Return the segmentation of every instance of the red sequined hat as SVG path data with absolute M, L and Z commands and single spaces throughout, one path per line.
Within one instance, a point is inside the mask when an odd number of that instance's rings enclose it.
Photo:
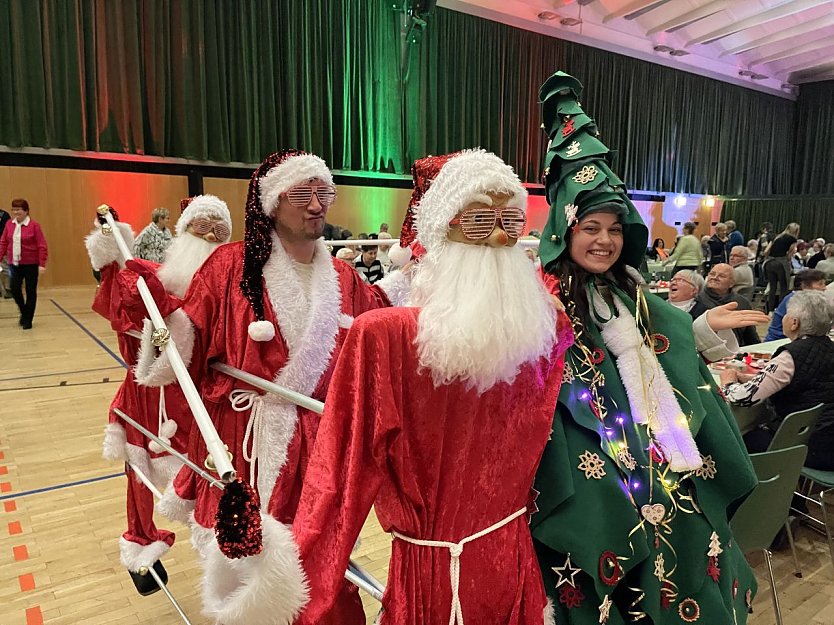
M 280 195 L 292 186 L 316 177 L 329 184 L 333 184 L 332 174 L 322 159 L 314 155 L 298 150 L 285 150 L 268 156 L 254 172 L 249 184 L 245 212 L 244 257 L 243 277 L 239 286 L 252 307 L 256 320 L 249 325 L 249 335 L 255 341 L 269 341 L 276 335 L 273 324 L 264 320 L 263 268 L 272 253 L 272 235 L 274 224 L 271 215 L 278 203 Z
M 412 258 L 420 258 L 425 253 L 425 249 L 416 240 L 416 230 L 415 226 L 417 206 L 433 181 L 438 175 L 443 166 L 453 157 L 460 153 L 456 152 L 451 154 L 436 156 L 430 156 L 417 160 L 412 167 L 413 190 L 402 226 L 398 244 L 394 244 L 389 251 L 389 258 L 396 266 L 402 266 Z

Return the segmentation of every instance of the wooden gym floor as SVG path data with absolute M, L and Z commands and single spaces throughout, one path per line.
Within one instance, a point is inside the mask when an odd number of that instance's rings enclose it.
M 161 591 L 149 597 L 140 597 L 119 562 L 118 539 L 123 530 L 125 482 L 121 467 L 101 459 L 100 444 L 109 402 L 124 374 L 115 337 L 107 323 L 90 310 L 94 287 L 41 289 L 33 331 L 18 328 L 18 312 L 12 300 L 0 300 L 0 529 L 0 625 L 89 625 L 120 624 L 175 625 L 182 622 Z M 834 570 L 823 538 L 803 527 L 796 536 L 804 578 L 794 578 L 789 552 L 774 554 L 785 625 L 834 625 Z M 162 520 L 160 525 L 177 531 L 178 541 L 163 561 L 170 575 L 169 587 L 194 625 L 211 625 L 200 614 L 199 573 L 185 527 Z M 384 583 L 391 543 L 372 515 L 364 528 L 357 561 Z M 762 558 L 752 556 L 761 587 L 751 625 L 772 625 L 775 621 Z M 366 610 L 371 624 L 378 604 L 365 596 Z

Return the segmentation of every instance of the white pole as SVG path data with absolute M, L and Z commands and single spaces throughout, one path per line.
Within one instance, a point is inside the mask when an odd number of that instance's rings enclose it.
M 169 453 L 177 458 L 194 471 L 209 482 L 213 486 L 221 490 L 224 490 L 224 485 L 210 474 L 197 465 L 186 456 L 158 437 L 145 428 L 118 408 L 112 408 L 113 412 L 123 420 L 132 426 L 140 432 L 158 444 Z
M 128 462 L 128 465 L 135 475 L 152 493 L 157 499 L 161 499 L 163 495 L 155 485 L 151 481 L 135 464 Z
M 163 332 L 169 336 L 163 347 L 168 356 L 181 388 L 204 440 L 215 467 L 222 481 L 226 483 L 233 481 L 237 477 L 227 452 L 209 417 L 193 382 L 170 334 L 143 278 L 140 276 L 137 281 L 137 287 L 155 329 Z M 123 257 L 127 260 L 133 259 L 132 253 L 127 247 L 107 205 L 100 205 L 97 211 L 106 221 Z
M 216 370 L 236 379 L 240 380 L 257 388 L 284 398 L 292 403 L 322 415 L 324 408 L 324 403 L 297 392 L 291 390 L 259 377 L 228 365 L 224 363 L 212 363 L 211 367 Z
M 349 560 L 349 566 L 354 572 L 362 577 L 369 583 L 375 587 L 380 593 L 384 592 L 385 588 L 382 584 L 362 567 L 353 560 Z
M 393 239 L 361 239 L 339 240 L 324 240 L 325 245 L 333 247 L 342 247 L 350 245 L 357 246 L 368 246 L 389 247 L 400 242 L 398 237 Z M 532 238 L 530 239 L 519 239 L 517 243 L 520 247 L 539 247 L 539 239 Z
M 381 602 L 383 593 L 379 591 L 376 587 L 364 579 L 349 568 L 345 573 L 345 578 L 359 588 L 363 590 L 371 596 Z
M 192 625 L 191 621 L 187 617 L 181 607 L 168 589 L 166 584 L 161 579 L 153 568 L 149 566 L 148 570 L 149 574 L 153 577 L 160 589 L 162 589 L 165 594 L 176 610 L 183 621 L 187 625 Z

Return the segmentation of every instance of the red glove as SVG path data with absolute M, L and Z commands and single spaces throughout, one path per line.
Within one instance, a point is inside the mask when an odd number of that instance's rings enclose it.
M 163 318 L 168 316 L 183 305 L 181 299 L 168 293 L 156 274 L 154 269 L 139 261 L 132 259 L 125 262 L 126 268 L 143 278 Z M 128 309 L 131 319 L 138 319 L 149 317 L 137 289 L 135 297 L 123 300 Z

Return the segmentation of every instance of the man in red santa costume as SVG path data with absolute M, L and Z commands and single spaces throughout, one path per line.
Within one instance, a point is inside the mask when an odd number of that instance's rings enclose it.
M 186 453 L 192 415 L 177 384 L 163 390 L 137 385 L 132 367 L 137 363 L 140 342 L 126 332 L 142 330 L 142 320 L 146 315 L 136 288 L 137 274 L 125 268 L 113 235 L 104 233 L 99 223 L 85 241 L 93 268 L 101 271 L 101 284 L 93 304 L 93 310 L 109 320 L 118 337 L 120 352 L 129 370 L 113 401 L 102 447 L 105 459 L 128 462 L 141 471 L 161 490 L 172 480 L 182 463 L 132 427 L 125 427 L 112 410 L 118 408 L 181 452 Z M 165 263 L 159 264 L 138 260 L 148 271 L 155 272 L 169 296 L 157 297 L 165 305 L 183 296 L 194 273 L 220 244 L 228 241 L 231 234 L 231 218 L 225 203 L 213 195 L 195 197 L 176 224 L 177 236 L 166 251 Z M 174 542 L 174 533 L 156 527 L 153 520 L 154 503 L 152 492 L 130 471 L 128 475 L 127 502 L 127 530 L 120 539 L 120 558 L 141 594 L 155 592 L 159 588 L 147 571 L 153 565 L 163 580 L 168 579 L 160 560 Z M 116 223 L 130 249 L 133 238 L 129 225 Z
M 407 276 L 395 271 L 372 287 L 365 284 L 350 265 L 331 257 L 321 238 L 327 211 L 337 196 L 332 176 L 323 159 L 297 150 L 270 155 L 253 174 L 247 196 L 245 241 L 221 247 L 196 274 L 180 308 L 165 320 L 223 442 L 227 445 L 235 471 L 252 485 L 260 498 L 263 533 L 262 553 L 232 561 L 220 551 L 213 531 L 220 492 L 187 468 L 182 469 L 158 508 L 170 515 L 192 522 L 192 542 L 199 553 L 204 570 L 203 591 L 204 613 L 224 625 L 266 625 L 291 622 L 307 595 L 298 571 L 284 555 L 293 545 L 288 525 L 294 518 L 304 474 L 321 417 L 272 395 L 265 395 L 209 367 L 216 360 L 323 401 L 338 352 L 355 317 L 371 309 L 400 302 L 410 289 Z M 364 616 L 356 589 L 344 583 L 332 613 L 318 622 L 343 624 Z M 141 360 L 136 375 L 145 384 L 162 385 L 174 379 L 166 353 Z M 192 434 L 188 455 L 201 464 L 208 454 L 201 438 Z M 153 350 L 146 330 L 149 357 Z
M 349 333 L 333 376 L 293 528 L 311 596 L 297 624 L 314 625 L 335 601 L 352 547 L 373 504 L 382 527 L 395 537 L 380 623 L 387 625 L 443 625 L 468 623 L 480 625 L 542 625 L 548 614 L 547 602 L 528 526 L 533 478 L 550 432 L 563 369 L 562 354 L 572 341 L 566 317 L 558 312 L 524 252 L 515 245 L 525 228 L 527 195 L 514 171 L 496 156 L 479 149 L 449 155 L 423 159 L 414 165 L 415 195 L 429 186 L 416 208 L 417 243 L 426 250 L 412 280 L 411 307 L 373 311 L 356 320 Z

